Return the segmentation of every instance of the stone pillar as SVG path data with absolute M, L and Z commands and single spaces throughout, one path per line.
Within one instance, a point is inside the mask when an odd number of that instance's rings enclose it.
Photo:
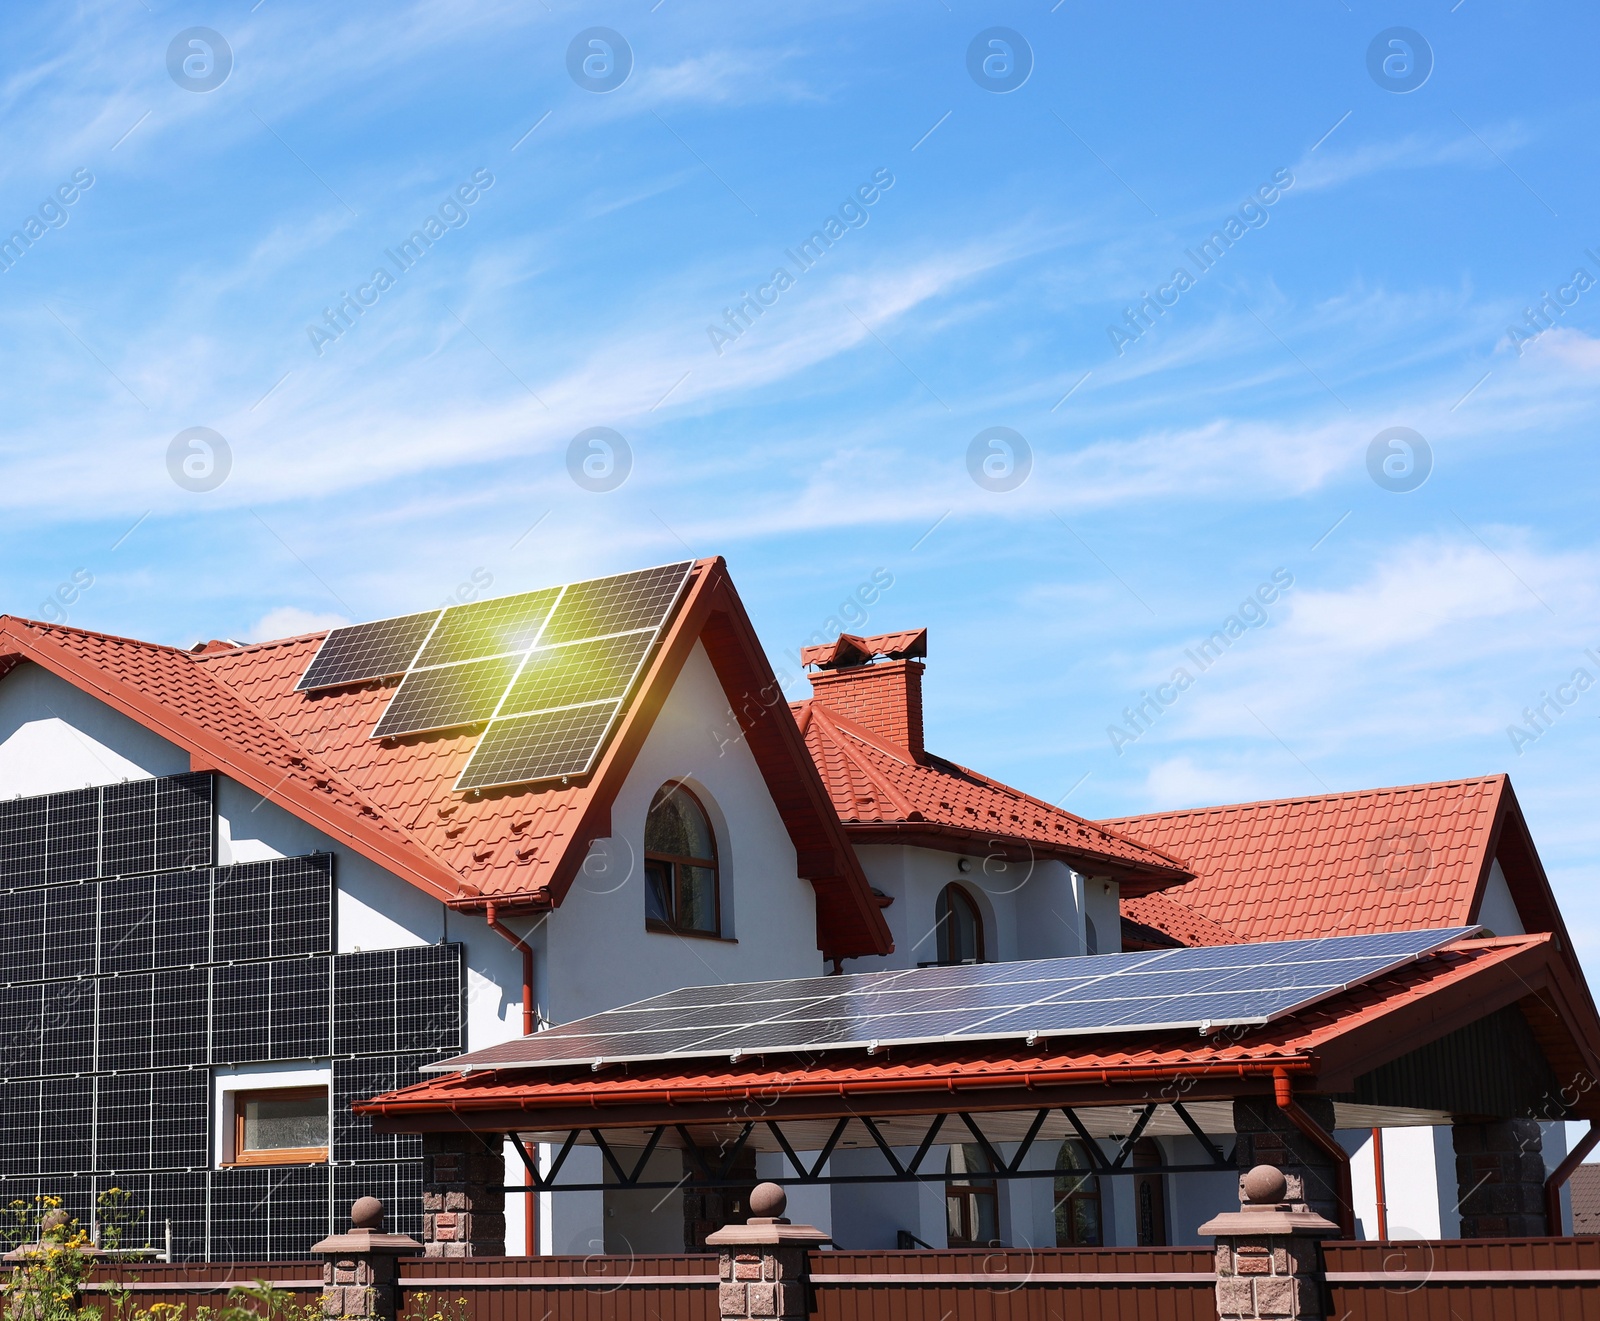
M 422 1251 L 422 1244 L 407 1236 L 383 1233 L 384 1206 L 374 1197 L 362 1197 L 351 1206 L 351 1231 L 325 1238 L 309 1249 L 313 1254 L 325 1256 L 321 1311 L 328 1318 L 360 1318 L 375 1321 L 394 1321 L 399 1306 L 398 1257 Z
M 1545 1170 L 1542 1149 L 1542 1131 L 1537 1121 L 1526 1119 L 1479 1123 L 1458 1123 L 1452 1126 L 1462 1238 L 1544 1236 L 1547 1232 L 1544 1203 Z
M 1263 1164 L 1273 1166 L 1283 1174 L 1288 1184 L 1287 1201 L 1306 1204 L 1311 1210 L 1336 1222 L 1339 1218 L 1339 1174 L 1332 1158 L 1297 1129 L 1270 1096 L 1234 1099 L 1233 1114 L 1237 1140 L 1235 1162 L 1242 1172 Z M 1330 1134 L 1335 1128 L 1333 1101 L 1317 1097 L 1298 1098 L 1301 1108 Z
M 710 1234 L 705 1241 L 719 1252 L 719 1310 L 722 1321 L 804 1321 L 810 1314 L 808 1252 L 830 1240 L 822 1231 L 810 1226 L 793 1225 L 781 1216 L 788 1199 L 780 1186 L 763 1182 L 749 1194 L 750 1217 L 744 1225 L 728 1225 Z
M 505 1254 L 505 1164 L 499 1140 L 468 1132 L 423 1133 L 423 1198 L 425 1255 L 441 1257 L 498 1256 Z
M 1219 1215 L 1200 1227 L 1198 1233 L 1216 1237 L 1216 1304 L 1219 1321 L 1263 1321 L 1267 1319 L 1319 1319 L 1327 1316 L 1327 1288 L 1318 1241 L 1339 1234 L 1339 1226 L 1290 1196 L 1289 1179 L 1277 1168 L 1260 1164 L 1241 1178 L 1241 1210 Z

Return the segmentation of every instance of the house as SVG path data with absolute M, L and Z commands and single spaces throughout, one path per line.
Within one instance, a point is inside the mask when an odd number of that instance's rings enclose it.
M 807 650 L 813 697 L 787 703 L 721 560 L 707 558 L 245 647 L 217 640 L 186 650 L 0 616 L 0 978 L 7 982 L 0 1119 L 0 1196 L 58 1195 L 85 1218 L 105 1188 L 131 1189 L 147 1239 L 183 1258 L 299 1257 L 356 1195 L 383 1196 L 394 1229 L 422 1233 L 420 1137 L 351 1107 L 408 1089 L 437 1063 L 681 987 L 1086 955 L 1248 941 L 1238 846 L 1215 824 L 1086 821 L 927 751 L 921 723 L 925 632 L 851 638 Z M 891 1246 L 898 1231 L 932 1242 L 1182 1242 L 1233 1176 L 1165 1174 L 1210 1144 L 1174 1121 L 1138 1129 L 1132 1181 L 1087 1178 L 1083 1141 L 1054 1141 L 1038 1178 L 1000 1193 L 980 1147 L 958 1141 L 936 1153 L 949 1178 L 917 1187 L 846 1184 L 796 1190 L 791 1208 L 848 1243 Z M 1368 930 L 1484 924 L 1523 943 L 1461 952 L 1462 968 L 1540 976 L 1560 919 L 1506 784 L 1445 798 L 1489 831 L 1469 846 L 1454 816 L 1438 829 L 1451 892 L 1409 925 L 1402 906 L 1377 904 Z M 484 1231 L 512 1251 L 678 1250 L 741 1211 L 739 1191 L 682 1188 L 685 1152 L 665 1146 L 639 1156 L 671 1189 L 663 1198 L 616 1187 L 600 1148 L 581 1143 L 565 1159 L 586 1192 L 509 1194 Z M 877 1159 L 855 1136 L 818 1155 L 843 1178 Z M 1346 929 L 1310 904 L 1284 907 L 1276 932 Z M 525 1184 L 521 1142 L 496 1136 L 506 1186 Z M 1531 1028 L 1506 1019 L 1481 1050 L 1526 1049 Z M 734 1164 L 735 1181 L 766 1174 L 753 1151 Z M 1408 877 L 1381 849 L 1367 868 Z M 1281 830 L 1270 816 L 1247 826 L 1241 839 Z M 1314 834 L 1289 869 L 1318 861 Z M 1572 1048 L 1545 1032 L 1538 1058 Z

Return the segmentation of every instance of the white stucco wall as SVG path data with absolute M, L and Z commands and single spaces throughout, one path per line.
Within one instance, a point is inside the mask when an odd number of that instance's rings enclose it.
M 39 795 L 148 777 L 187 773 L 190 769 L 189 757 L 181 749 L 39 666 L 25 661 L 0 680 L 0 798 Z
M 1511 894 L 1498 858 L 1492 860 L 1490 872 L 1478 910 L 1473 920 L 1485 926 L 1496 935 L 1503 936 L 1525 934 L 1526 930 Z
M 819 975 L 827 971 L 816 943 L 816 891 L 797 874 L 795 849 L 747 744 L 725 739 L 728 701 L 704 648 L 696 644 L 612 806 L 612 837 L 597 843 L 562 904 L 543 924 L 542 1008 L 552 1022 L 562 1022 L 684 986 Z M 716 832 L 725 939 L 707 939 L 646 931 L 642 860 L 644 827 L 649 803 L 661 785 L 682 780 L 706 806 Z
M 985 956 L 992 961 L 1068 956 L 1084 953 L 1082 906 L 1083 880 L 1065 864 L 1051 859 L 1023 865 L 971 854 L 916 847 L 873 845 L 856 848 L 870 883 L 895 901 L 883 912 L 895 943 L 895 952 L 886 958 L 850 959 L 845 966 L 847 972 L 911 967 L 937 959 L 936 908 L 939 893 L 952 882 L 962 885 L 975 901 L 984 920 Z

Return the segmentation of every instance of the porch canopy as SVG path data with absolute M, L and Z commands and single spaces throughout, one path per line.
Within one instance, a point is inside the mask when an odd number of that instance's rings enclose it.
M 953 1143 L 977 1143 L 1000 1178 L 1050 1177 L 1052 1170 L 1026 1167 L 1029 1149 L 1043 1141 L 1080 1138 L 1099 1175 L 1235 1169 L 1229 1147 L 1241 1101 L 1275 1114 L 1341 1161 L 1327 1128 L 1395 1127 L 1510 1118 L 1600 1120 L 1600 1020 L 1587 990 L 1551 934 L 1474 939 L 1472 929 L 1318 941 L 1114 955 L 869 975 L 734 987 L 694 988 L 443 1062 L 430 1080 L 354 1104 L 382 1132 L 504 1134 L 522 1151 L 530 1180 L 515 1191 L 739 1186 L 733 1172 L 741 1152 L 781 1153 L 783 1184 L 944 1180 L 948 1173 L 929 1154 Z M 968 991 L 985 968 L 1014 985 L 1036 971 L 1025 1011 L 975 1012 Z M 1291 946 L 1310 947 L 1364 974 L 1330 985 L 1327 971 L 1244 978 L 1240 968 L 1283 968 Z M 1137 1139 L 1164 1135 L 1195 1137 L 1203 1162 L 1153 1167 L 1128 1161 Z M 610 1177 L 602 1184 L 562 1178 L 566 1156 L 579 1145 L 600 1147 Z M 878 1149 L 881 1173 L 829 1174 L 829 1156 L 848 1148 Z M 648 1177 L 650 1157 L 663 1147 L 682 1150 L 688 1182 Z M 1274 982 L 1290 984 L 1276 1000 L 1235 996 L 1233 1007 L 1193 1022 L 1244 984 L 1259 992 Z M 807 1005 L 758 1016 L 729 1030 L 728 1005 Z M 904 1012 L 900 1037 L 881 1027 L 890 1004 Z M 829 989 L 849 1009 L 819 1010 Z M 534 1143 L 553 1149 L 542 1164 L 530 1155 Z M 944 1021 L 944 1039 L 928 1039 L 926 1027 Z M 1116 1156 L 1088 1138 L 1121 1141 Z M 1207 960 L 1158 961 L 1164 955 L 1214 956 Z M 1321 1124 L 1301 1105 L 1317 1098 Z M 915 994 L 893 1002 L 890 987 Z

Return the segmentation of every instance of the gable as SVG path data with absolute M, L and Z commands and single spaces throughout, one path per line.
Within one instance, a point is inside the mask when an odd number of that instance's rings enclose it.
M 13 667 L 0 681 L 0 798 L 48 794 L 94 785 L 184 773 L 190 769 L 190 759 L 184 750 L 37 664 L 24 662 Z

